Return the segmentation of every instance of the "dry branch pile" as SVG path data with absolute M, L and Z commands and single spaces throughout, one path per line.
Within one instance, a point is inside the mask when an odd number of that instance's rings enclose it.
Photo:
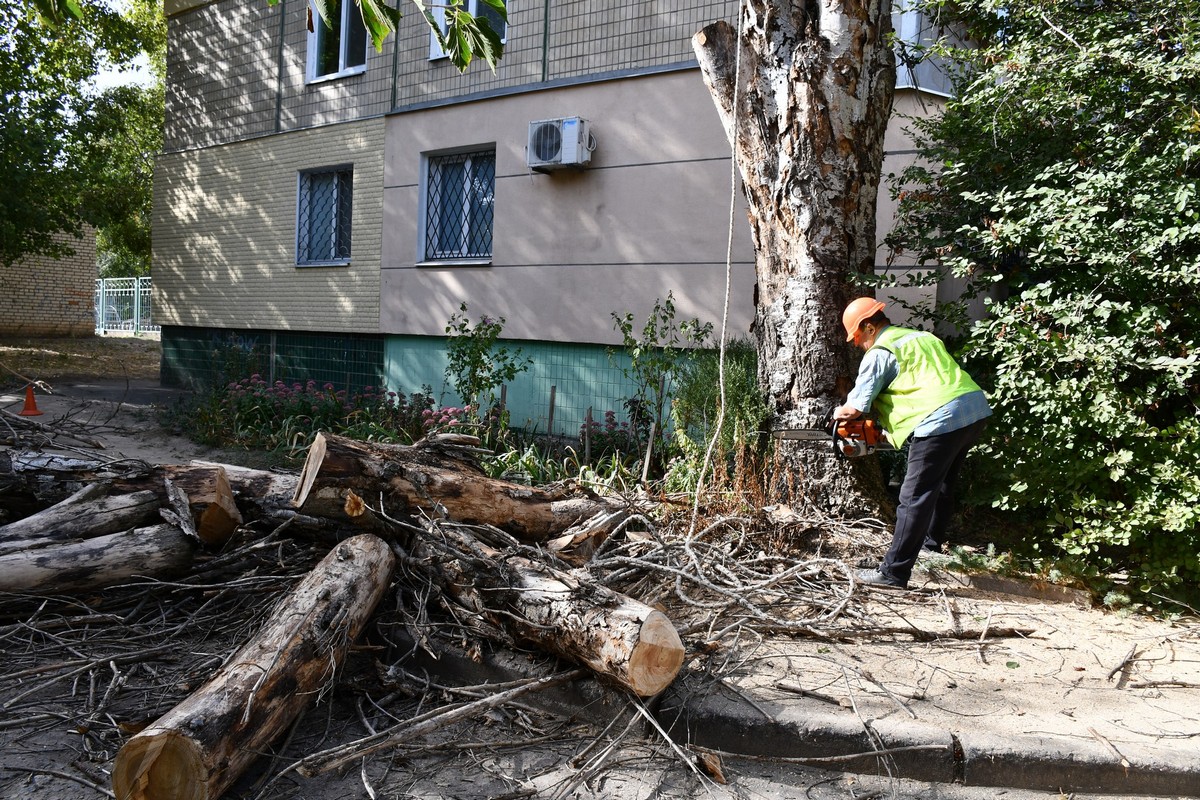
M 47 509 L 0 528 L 0 648 L 10 668 L 0 679 L 0 728 L 34 732 L 41 726 L 73 726 L 84 745 L 69 779 L 101 788 L 110 765 L 119 798 L 217 797 L 231 785 L 248 797 L 385 752 L 400 753 L 440 729 L 504 709 L 521 709 L 520 697 L 592 675 L 627 696 L 626 734 L 647 714 L 639 701 L 669 686 L 687 658 L 681 632 L 703 651 L 751 635 L 780 633 L 836 639 L 884 630 L 865 614 L 851 574 L 840 559 L 773 556 L 763 545 L 764 518 L 722 517 L 695 532 L 658 520 L 646 504 L 580 492 L 549 492 L 487 479 L 473 462 L 475 442 L 460 437 L 431 439 L 412 447 L 383 446 L 321 436 L 299 477 L 219 465 L 151 466 L 0 452 L 0 493 Z M 486 649 L 531 647 L 543 654 L 544 673 L 516 686 L 479 688 L 471 697 L 428 709 L 427 696 L 453 694 L 403 668 L 417 649 L 433 655 L 458 647 L 482 660 Z M 364 735 L 346 735 L 334 746 L 311 746 L 299 761 L 289 746 L 297 721 L 315 700 L 355 697 Z M 825 537 L 862 537 L 863 529 L 822 520 L 796 524 L 793 529 L 821 528 Z M 280 754 L 240 777 L 255 755 Z

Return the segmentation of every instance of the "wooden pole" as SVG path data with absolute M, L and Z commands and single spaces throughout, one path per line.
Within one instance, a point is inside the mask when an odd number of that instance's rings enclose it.
M 584 432 L 584 464 L 591 464 L 590 440 L 593 418 L 593 408 L 589 406 L 586 413 Z

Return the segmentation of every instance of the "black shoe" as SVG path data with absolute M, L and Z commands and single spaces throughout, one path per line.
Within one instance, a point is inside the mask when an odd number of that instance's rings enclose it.
M 907 588 L 907 582 L 902 582 L 895 578 L 882 572 L 877 568 L 871 569 L 861 569 L 856 572 L 855 577 L 858 582 L 865 585 L 882 588 L 903 590 Z

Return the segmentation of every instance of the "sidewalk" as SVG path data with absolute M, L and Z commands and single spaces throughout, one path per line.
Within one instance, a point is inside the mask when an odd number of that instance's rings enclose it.
M 849 636 L 839 643 L 800 638 L 776 638 L 692 658 L 673 686 L 651 704 L 658 722 L 680 744 L 715 751 L 734 762 L 740 756 L 838 771 L 912 779 L 936 785 L 1023 790 L 1086 797 L 1200 797 L 1200 723 L 1196 713 L 1200 673 L 1200 629 L 1100 612 L 1067 602 L 1047 602 L 1022 596 L 1044 588 L 1007 578 L 972 579 L 944 571 L 929 574 L 918 592 L 900 593 L 871 589 L 879 634 Z M 625 710 L 624 700 L 587 680 L 558 695 L 532 700 L 561 715 L 581 712 L 601 725 Z M 480 665 L 450 655 L 426 665 L 444 681 L 511 680 L 525 671 L 518 658 Z M 938 623 L 956 635 L 916 642 L 904 629 L 932 631 Z M 1071 599 L 1072 594 L 1053 591 L 1051 596 Z

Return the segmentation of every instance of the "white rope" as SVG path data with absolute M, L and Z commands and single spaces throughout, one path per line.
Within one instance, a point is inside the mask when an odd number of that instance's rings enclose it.
M 688 535 L 688 541 L 694 538 L 698 518 L 700 498 L 703 492 L 706 474 L 712 465 L 712 458 L 722 431 L 726 410 L 726 390 L 725 371 L 726 337 L 731 290 L 732 258 L 737 190 L 737 141 L 739 116 L 740 66 L 742 47 L 742 27 L 744 23 L 743 4 L 746 0 L 740 0 L 738 5 L 736 46 L 732 111 L 730 189 L 724 295 L 719 339 L 718 362 L 719 405 L 717 418 L 713 433 L 709 441 L 697 480 Z

